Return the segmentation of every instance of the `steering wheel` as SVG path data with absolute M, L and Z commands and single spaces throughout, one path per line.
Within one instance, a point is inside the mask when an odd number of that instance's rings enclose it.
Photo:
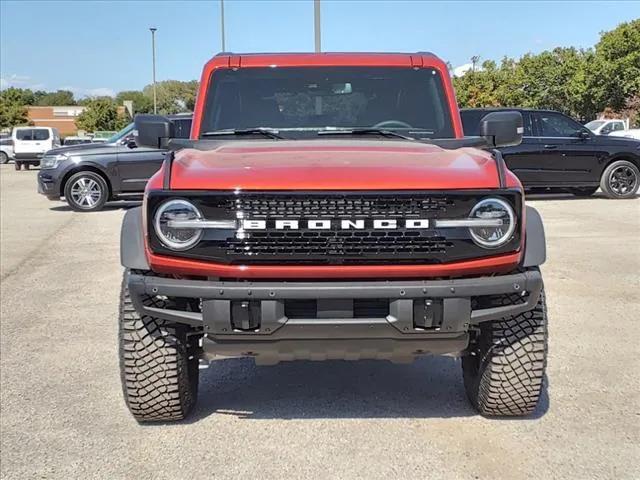
M 398 128 L 413 128 L 412 126 L 405 122 L 398 120 L 386 120 L 378 123 L 372 126 L 372 128 L 378 129 L 391 128 L 395 127 Z

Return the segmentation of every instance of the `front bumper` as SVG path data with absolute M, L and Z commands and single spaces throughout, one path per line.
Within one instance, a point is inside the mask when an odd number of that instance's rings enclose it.
M 519 314 L 535 308 L 543 288 L 540 271 L 534 269 L 514 274 L 445 280 L 411 281 L 331 282 L 238 282 L 187 280 L 132 274 L 128 278 L 128 288 L 136 309 L 140 314 L 203 329 L 205 353 L 229 356 L 254 356 L 262 363 L 299 359 L 335 359 L 384 358 L 403 362 L 421 354 L 459 353 L 468 346 L 470 328 L 482 322 Z M 388 305 L 388 314 L 372 318 L 354 315 L 354 300 L 361 302 L 372 300 Z M 310 300 L 318 302 L 313 316 L 305 318 L 286 314 L 292 301 Z M 503 305 L 480 309 L 484 297 L 508 295 L 518 300 Z M 183 309 L 161 307 L 159 302 L 148 302 L 149 297 L 180 299 L 176 304 L 190 305 Z
M 52 169 L 46 169 L 38 171 L 37 182 L 37 192 L 45 196 L 50 200 L 59 200 L 61 196 L 61 182 L 64 176 L 61 172 L 63 170 L 59 168 Z

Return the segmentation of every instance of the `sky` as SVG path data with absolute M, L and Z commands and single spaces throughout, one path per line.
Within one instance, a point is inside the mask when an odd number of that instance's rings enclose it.
M 45 90 L 70 89 L 78 96 L 112 95 L 123 90 L 140 89 L 152 81 L 151 41 L 150 26 L 157 27 L 157 79 L 198 80 L 203 64 L 221 49 L 220 4 L 218 0 L 186 1 L 32 1 L 0 0 L 0 89 L 11 86 Z M 466 65 L 475 54 L 484 59 L 500 60 L 504 56 L 518 57 L 528 52 L 538 52 L 560 46 L 592 47 L 598 41 L 600 32 L 612 29 L 620 23 L 640 17 L 640 1 L 492 2 L 367 1 L 321 0 L 322 51 L 432 51 L 455 67 Z M 226 51 L 251 52 L 314 51 L 313 0 L 225 0 Z

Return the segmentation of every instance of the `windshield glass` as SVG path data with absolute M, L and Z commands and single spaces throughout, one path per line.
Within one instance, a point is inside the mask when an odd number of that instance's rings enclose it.
M 118 141 L 125 136 L 133 131 L 134 127 L 134 123 L 131 123 L 125 127 L 121 130 L 112 136 L 105 140 L 105 143 L 114 143 Z
M 235 70 L 223 69 L 215 71 L 212 75 L 200 133 L 229 129 L 243 129 L 261 127 L 274 128 L 280 131 L 316 135 L 318 130 L 335 129 L 348 129 L 374 127 L 426 138 L 454 138 L 454 133 L 445 93 L 439 73 L 433 68 L 420 69 L 389 67 L 282 67 L 278 68 L 247 68 Z
M 590 122 L 585 125 L 588 129 L 594 130 L 601 126 L 606 122 L 602 121 L 599 121 L 595 120 Z

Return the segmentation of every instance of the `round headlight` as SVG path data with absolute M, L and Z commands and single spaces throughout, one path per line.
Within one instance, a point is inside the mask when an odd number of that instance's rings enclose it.
M 192 204 L 186 200 L 178 199 L 174 200 L 170 200 L 160 206 L 155 215 L 154 224 L 156 233 L 161 242 L 170 249 L 179 251 L 186 250 L 192 247 L 201 239 L 203 232 L 201 228 L 193 227 L 188 224 L 195 222 L 203 218 L 199 210 Z
M 513 209 L 506 201 L 495 198 L 486 198 L 477 203 L 471 211 L 470 218 L 476 220 L 486 220 L 486 226 L 470 227 L 469 230 L 473 241 L 480 246 L 486 248 L 496 248 L 502 246 L 510 240 L 516 228 L 516 218 Z M 493 223 L 497 225 L 490 225 Z

